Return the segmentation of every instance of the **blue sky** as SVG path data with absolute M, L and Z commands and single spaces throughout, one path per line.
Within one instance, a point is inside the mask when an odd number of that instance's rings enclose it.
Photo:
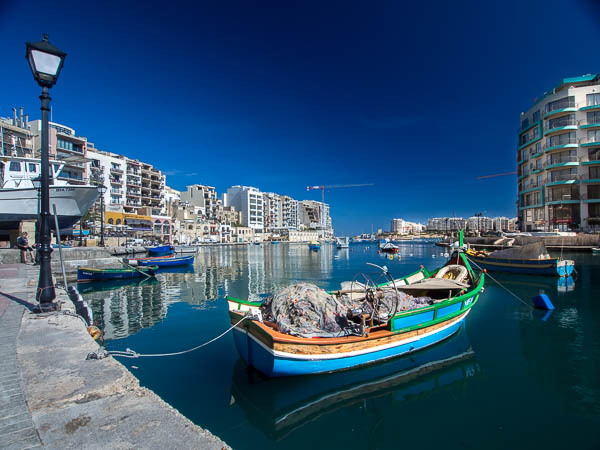
M 561 78 L 600 71 L 597 48 L 600 36 L 600 6 L 591 0 L 560 0 L 508 1 L 497 2 L 186 2 L 99 2 L 21 2 L 0 1 L 0 36 L 3 44 L 0 115 L 10 116 L 12 106 L 24 106 L 32 119 L 39 118 L 39 92 L 24 57 L 26 40 L 38 41 L 46 31 L 52 43 L 68 54 L 59 82 L 51 91 L 54 121 L 71 126 L 100 148 L 147 161 L 167 173 L 167 183 L 178 190 L 193 182 L 214 185 L 220 193 L 233 184 L 244 184 L 302 199 L 320 199 L 320 191 L 306 192 L 306 185 L 376 183 L 371 187 L 332 190 L 326 193 L 337 233 L 355 233 L 388 227 L 393 216 L 421 222 L 432 216 L 485 214 L 515 216 L 516 176 L 509 176 L 477 181 L 476 176 L 515 170 L 517 133 L 520 112 L 529 108 L 534 98 L 556 85 Z

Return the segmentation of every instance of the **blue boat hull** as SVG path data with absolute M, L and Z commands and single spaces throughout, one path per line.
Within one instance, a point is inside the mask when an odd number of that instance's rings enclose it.
M 189 265 L 194 263 L 194 255 L 189 256 L 168 258 L 156 258 L 138 259 L 138 265 L 143 266 L 158 266 L 159 268 L 168 267 L 173 267 L 185 265 Z
M 467 315 L 466 314 L 435 332 L 409 342 L 401 343 L 390 348 L 385 348 L 351 356 L 338 356 L 325 359 L 311 359 L 299 358 L 292 355 L 284 356 L 267 348 L 254 337 L 248 334 L 245 329 L 238 327 L 234 328 L 234 339 L 237 350 L 244 361 L 266 375 L 272 377 L 289 376 L 324 373 L 353 368 L 371 364 L 417 351 L 433 345 L 446 339 L 458 331 Z
M 173 246 L 167 245 L 165 246 L 161 246 L 149 248 L 147 248 L 149 255 L 154 256 L 165 256 L 172 255 L 174 252 Z
M 560 258 L 553 258 L 549 260 L 512 260 L 499 258 L 483 257 L 474 256 L 470 255 L 468 259 L 473 261 L 483 269 L 491 271 L 537 275 L 558 276 L 567 276 L 571 275 L 574 269 L 574 263 L 571 261 L 565 261 L 565 264 L 561 264 Z
M 106 271 L 94 271 L 84 268 L 78 268 L 77 275 L 77 281 L 97 281 L 120 280 L 139 278 L 145 276 L 139 271 L 135 270 L 114 272 Z M 154 269 L 146 269 L 141 271 L 149 275 L 154 275 Z

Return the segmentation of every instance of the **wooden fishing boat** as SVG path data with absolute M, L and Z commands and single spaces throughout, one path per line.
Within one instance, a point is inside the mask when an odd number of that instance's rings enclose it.
M 399 249 L 399 247 L 389 242 L 383 244 L 379 247 L 382 252 L 394 254 L 398 253 Z
M 137 259 L 137 266 L 156 266 L 160 268 L 167 267 L 171 267 L 187 265 L 193 264 L 195 256 L 193 255 L 187 255 L 183 256 L 174 256 L 152 257 Z
M 228 297 L 229 313 L 232 325 L 242 322 L 233 329 L 236 348 L 245 362 L 265 375 L 274 377 L 322 373 L 349 369 L 378 362 L 423 349 L 444 340 L 458 331 L 472 308 L 476 303 L 484 286 L 484 274 L 476 275 L 462 251 L 456 251 L 446 265 L 432 272 L 424 268 L 406 277 L 377 285 L 375 289 L 365 290 L 365 295 L 377 297 L 383 289 L 392 287 L 398 291 L 431 297 L 431 304 L 411 310 L 396 310 L 390 313 L 386 321 L 374 322 L 366 323 L 364 314 L 349 318 L 361 324 L 361 335 L 348 335 L 341 337 L 302 337 L 281 333 L 275 323 L 262 320 L 261 302 L 254 302 Z M 331 291 L 334 296 L 345 295 L 350 291 Z
M 467 249 L 467 257 L 478 266 L 489 271 L 518 273 L 536 275 L 559 276 L 568 276 L 572 274 L 574 269 L 574 261 L 550 256 L 542 242 L 538 242 L 528 245 L 491 252 Z
M 172 255 L 174 252 L 174 248 L 170 245 L 163 245 L 165 246 L 150 247 L 146 248 L 150 256 L 165 256 Z
M 309 244 L 309 250 L 317 251 L 320 250 L 321 246 L 321 245 L 319 242 L 315 241 L 311 241 Z
M 102 268 L 78 267 L 77 274 L 77 282 L 96 281 L 117 280 L 144 277 L 149 277 L 153 276 L 158 268 L 157 266 L 150 266 L 137 268 L 129 266 L 130 267 L 114 268 Z

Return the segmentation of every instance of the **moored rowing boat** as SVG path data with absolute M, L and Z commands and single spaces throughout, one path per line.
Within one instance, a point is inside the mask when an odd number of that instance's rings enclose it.
M 146 276 L 148 277 L 153 276 L 158 267 L 156 266 L 149 266 L 137 268 L 132 267 L 114 268 L 102 268 L 78 267 L 77 274 L 77 282 L 104 280 L 115 280 L 135 278 Z

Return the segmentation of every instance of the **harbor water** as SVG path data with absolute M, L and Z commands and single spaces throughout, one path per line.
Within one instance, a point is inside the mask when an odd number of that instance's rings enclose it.
M 490 448 L 599 449 L 600 441 L 600 255 L 565 253 L 564 257 L 576 260 L 576 275 L 567 279 L 546 277 L 492 274 L 498 281 L 528 304 L 523 304 L 488 277 L 485 290 L 460 332 L 447 341 L 420 352 L 371 366 L 333 374 L 268 380 L 247 368 L 238 356 L 231 333 L 199 350 L 177 356 L 119 359 L 137 378 L 192 421 L 214 433 L 236 449 L 379 448 Z M 177 352 L 205 343 L 230 327 L 225 295 L 255 301 L 278 289 L 300 281 L 312 282 L 325 289 L 335 289 L 361 272 L 377 275 L 367 262 L 386 265 L 395 277 L 413 272 L 422 265 L 431 270 L 445 263 L 447 250 L 426 241 L 401 242 L 400 253 L 392 258 L 378 254 L 376 243 L 351 244 L 349 249 L 337 250 L 334 245 L 324 244 L 319 251 L 310 251 L 306 244 L 293 244 L 208 247 L 200 249 L 193 267 L 159 272 L 155 280 L 123 284 L 90 283 L 79 286 L 104 334 L 108 351 L 130 349 L 146 354 Z M 529 308 L 530 298 L 545 291 L 557 309 L 550 314 Z

